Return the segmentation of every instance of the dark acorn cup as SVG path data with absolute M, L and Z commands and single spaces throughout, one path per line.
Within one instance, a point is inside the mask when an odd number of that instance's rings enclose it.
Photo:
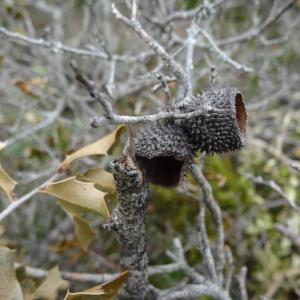
M 135 151 L 135 158 L 146 179 L 153 183 L 168 187 L 177 186 L 188 170 L 193 160 L 193 152 L 182 129 L 173 122 L 169 121 L 161 121 L 148 124 L 141 128 L 134 139 Z
M 193 158 L 197 149 L 208 154 L 229 152 L 239 149 L 245 146 L 246 138 L 246 124 L 247 116 L 242 95 L 237 89 L 232 88 L 228 89 L 214 89 L 209 91 L 198 97 L 193 98 L 181 108 L 181 112 L 192 112 L 204 106 L 208 111 L 203 115 L 197 116 L 187 119 L 172 121 L 160 121 L 149 124 L 147 124 L 138 131 L 133 139 L 134 149 L 134 156 L 139 168 L 143 173 L 145 179 L 152 183 L 168 187 L 177 186 L 188 170 L 193 162 Z
M 236 89 L 234 88 L 224 89 L 214 89 L 204 93 L 204 94 L 191 100 L 184 108 L 184 112 L 191 112 L 203 106 L 209 109 L 205 115 L 191 118 L 189 120 L 179 121 L 190 143 L 194 150 L 199 150 L 208 154 L 221 153 L 237 150 L 245 146 L 246 140 L 246 125 L 247 115 L 243 100 L 242 94 Z

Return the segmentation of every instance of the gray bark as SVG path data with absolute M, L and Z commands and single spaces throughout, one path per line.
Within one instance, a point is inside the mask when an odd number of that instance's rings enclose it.
M 110 167 L 116 183 L 118 196 L 118 203 L 106 228 L 115 231 L 120 251 L 120 262 L 122 270 L 130 271 L 130 276 L 119 293 L 119 299 L 126 300 L 124 299 L 140 300 L 144 299 L 147 291 L 148 283 L 148 278 L 147 271 L 148 263 L 147 248 L 145 232 L 146 214 L 148 203 L 149 188 L 148 183 L 145 182 L 142 174 L 129 154 L 124 154 L 123 158 L 111 162 Z

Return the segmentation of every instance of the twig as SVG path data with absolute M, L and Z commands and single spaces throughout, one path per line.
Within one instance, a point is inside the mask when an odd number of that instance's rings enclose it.
M 169 112 L 166 111 L 148 115 L 144 116 L 122 116 L 112 113 L 109 118 L 102 116 L 104 117 L 97 117 L 92 119 L 91 124 L 95 128 L 103 126 L 105 124 L 142 124 L 152 122 L 154 122 L 165 119 L 188 119 L 197 116 L 205 115 L 210 112 L 221 111 L 225 112 L 226 110 L 206 108 L 201 108 L 189 113 L 175 113 L 171 111 Z
M 268 288 L 267 292 L 265 296 L 266 299 L 274 299 L 274 296 L 278 290 L 282 285 L 286 278 L 295 277 L 300 275 L 300 271 L 299 267 L 295 267 L 293 268 L 288 270 L 284 272 L 278 276 L 278 273 L 274 275 L 277 277 L 273 278 L 272 283 Z
M 199 201 L 199 205 L 198 226 L 198 232 L 200 243 L 200 249 L 204 259 L 204 264 L 205 264 L 209 274 L 211 280 L 215 283 L 218 281 L 217 276 L 215 263 L 214 259 L 208 238 L 207 233 L 205 222 L 205 213 L 206 207 L 205 203 L 202 198 L 202 194 Z
M 233 259 L 232 253 L 229 247 L 226 247 L 225 250 L 225 256 L 227 260 L 228 267 L 226 279 L 225 284 L 225 289 L 229 292 L 231 287 L 232 279 L 234 270 Z
M 219 300 L 229 300 L 231 299 L 227 292 L 212 284 L 206 284 L 204 285 L 200 284 L 194 285 L 196 284 L 188 284 L 179 290 L 175 291 L 170 291 L 166 290 L 162 292 L 161 291 L 161 296 L 157 299 L 162 300 L 173 300 L 192 299 L 203 296 L 209 296 Z
M 216 43 L 219 47 L 220 46 L 236 43 L 240 43 L 251 39 L 257 36 L 267 29 L 267 28 L 283 15 L 283 14 L 295 4 L 294 0 L 283 1 L 284 4 L 276 11 L 271 11 L 269 16 L 261 24 L 256 27 L 252 28 L 246 32 L 240 34 L 232 37 L 217 41 Z
M 300 173 L 300 166 L 298 164 L 291 162 L 290 165 L 290 167 L 294 169 L 296 172 Z
M 116 66 L 116 62 L 115 60 L 111 60 L 110 65 L 110 70 L 109 77 L 107 85 L 108 89 L 110 93 L 111 94 L 114 88 L 115 74 Z
M 299 250 L 300 248 L 300 235 L 293 231 L 287 227 L 280 224 L 276 224 L 275 226 L 277 230 L 290 240 L 294 246 L 296 246 Z
M 83 282 L 92 282 L 97 283 L 106 282 L 112 280 L 119 275 L 118 273 L 96 274 L 86 273 L 72 272 L 60 271 L 62 277 L 68 280 Z M 148 275 L 150 276 L 159 274 L 163 274 L 177 272 L 182 270 L 182 266 L 181 262 L 171 263 L 172 264 L 160 265 L 150 266 L 148 269 Z M 47 277 L 48 271 L 40 268 L 31 267 L 26 265 L 25 268 L 26 274 L 34 278 L 42 278 Z M 15 269 L 24 265 L 15 262 Z
M 161 74 L 158 72 L 156 72 L 152 75 L 155 75 L 156 79 L 161 83 L 157 86 L 159 87 L 154 87 L 152 90 L 154 91 L 161 87 L 166 96 L 167 101 L 170 101 L 171 97 L 171 93 L 169 87 L 167 83 L 168 83 L 167 78 L 166 78 Z M 169 82 L 172 82 L 170 79 Z
M 193 78 L 193 73 L 194 65 L 193 61 L 194 51 L 194 47 L 196 43 L 196 38 L 195 38 L 197 34 L 196 26 L 195 22 L 192 22 L 192 24 L 188 29 L 187 49 L 186 58 L 186 69 L 188 80 L 188 95 L 192 94 L 192 90 L 193 86 L 192 84 Z
M 86 273 L 70 272 L 61 271 L 60 273 L 63 278 L 67 280 L 82 282 L 87 282 L 100 283 L 110 281 L 114 279 L 119 275 L 117 274 L 90 274 Z M 29 266 L 24 266 L 26 274 L 31 277 L 40 279 L 45 277 L 48 275 L 48 271 L 43 269 L 33 267 Z M 15 268 L 23 267 L 22 266 L 22 264 L 15 264 Z
M 109 119 L 113 118 L 113 109 L 111 104 L 106 98 L 106 96 L 97 89 L 95 83 L 86 78 L 78 69 L 74 61 L 71 61 L 70 65 L 74 71 L 76 75 L 75 77 L 77 81 L 83 84 L 89 92 L 92 98 L 96 99 L 99 102 L 103 109 L 107 118 Z
M 161 26 L 165 26 L 172 22 L 177 21 L 182 21 L 189 20 L 194 18 L 198 15 L 207 10 L 212 10 L 214 9 L 223 3 L 227 1 L 228 0 L 220 0 L 208 5 L 202 5 L 190 10 L 188 10 L 176 11 L 166 16 L 166 18 L 162 20 L 155 19 L 153 22 Z
M 28 193 L 26 194 L 22 197 L 16 200 L 7 206 L 0 214 L 0 222 L 2 221 L 11 213 L 21 205 L 31 199 L 32 195 L 33 196 L 40 191 L 39 190 L 51 182 L 55 180 L 61 176 L 61 174 L 55 174 L 49 178 L 43 183 L 32 190 Z
M 164 265 L 150 266 L 148 269 L 148 275 L 150 276 L 158 274 L 164 274 L 168 273 L 177 272 L 181 270 L 182 268 L 182 266 L 180 262 L 177 262 L 173 263 Z
M 62 99 L 58 99 L 57 105 L 55 109 L 50 113 L 48 113 L 49 116 L 44 120 L 40 123 L 35 126 L 31 126 L 22 131 L 15 136 L 11 138 L 6 141 L 6 147 L 8 147 L 14 144 L 20 140 L 34 134 L 35 133 L 49 126 L 55 122 L 60 115 L 64 107 L 65 103 L 66 102 Z
M 14 32 L 10 31 L 3 27 L 0 27 L 0 39 L 1 35 L 15 43 L 28 45 L 35 46 L 47 49 L 54 53 L 62 52 L 71 54 L 75 55 L 86 56 L 100 59 L 109 60 L 114 60 L 120 62 L 126 63 L 140 61 L 138 62 L 143 62 L 147 57 L 154 56 L 152 51 L 143 52 L 136 56 L 124 55 L 111 54 L 111 56 L 105 52 L 100 52 L 98 48 L 91 50 L 73 47 L 65 45 L 60 42 L 56 41 L 49 41 L 42 38 L 36 39 L 37 38 L 28 37 L 24 35 Z
M 99 118 L 95 118 L 91 121 L 91 125 L 96 128 L 104 125 L 105 124 L 137 124 L 142 123 L 153 122 L 165 119 L 188 119 L 196 116 L 205 115 L 211 112 L 226 112 L 226 110 L 218 109 L 206 105 L 192 112 L 188 113 L 178 113 L 171 111 L 166 111 L 144 116 L 121 116 L 114 113 L 112 106 L 106 95 L 96 88 L 96 86 L 94 82 L 86 78 L 79 70 L 76 66 L 74 62 L 72 62 L 71 65 L 76 75 L 76 79 L 83 84 L 92 97 L 98 101 L 101 105 L 104 110 L 105 115 Z
M 300 207 L 296 204 L 294 200 L 290 199 L 282 189 L 275 181 L 271 180 L 269 181 L 265 180 L 260 176 L 255 176 L 251 174 L 247 173 L 246 172 L 245 176 L 255 183 L 258 184 L 260 184 L 266 186 L 270 188 L 282 197 L 287 202 L 289 206 L 295 210 L 296 212 L 300 214 Z
M 246 281 L 247 269 L 246 267 L 242 267 L 240 272 L 237 277 L 238 284 L 239 286 L 240 300 L 248 300 L 248 296 L 246 286 Z
M 175 262 L 179 265 L 179 270 L 180 270 L 187 276 L 192 279 L 194 283 L 202 283 L 206 282 L 206 281 L 205 277 L 200 274 L 193 269 L 193 268 L 189 266 L 185 258 L 184 251 L 184 250 L 181 243 L 179 238 L 175 238 L 173 241 L 174 248 L 174 252 L 168 251 L 167 250 L 167 255 Z
M 114 4 L 112 4 L 112 12 L 117 19 L 121 21 L 129 27 L 136 32 L 139 37 L 146 42 L 151 49 L 154 50 L 157 55 L 161 57 L 165 64 L 175 76 L 178 80 L 177 90 L 176 101 L 182 101 L 185 97 L 187 93 L 187 88 L 188 80 L 187 76 L 181 66 L 168 54 L 164 48 L 145 31 L 137 19 L 129 19 L 122 15 L 116 8 Z
M 222 217 L 221 210 L 213 196 L 211 187 L 202 173 L 199 167 L 194 166 L 193 164 L 192 169 L 192 173 L 198 182 L 200 186 L 202 191 L 202 195 L 203 199 L 211 214 L 216 230 L 217 239 L 216 246 L 216 269 L 218 273 L 219 280 L 223 281 L 222 280 L 222 274 L 224 266 L 224 233 L 222 221 Z
M 222 61 L 231 65 L 239 71 L 247 72 L 248 73 L 252 73 L 254 70 L 251 68 L 245 65 L 239 63 L 234 60 L 227 55 L 224 51 L 219 48 L 216 42 L 212 37 L 213 36 L 209 35 L 207 31 L 206 31 L 202 28 L 198 27 L 198 32 L 200 32 L 210 44 L 211 48 L 218 56 Z

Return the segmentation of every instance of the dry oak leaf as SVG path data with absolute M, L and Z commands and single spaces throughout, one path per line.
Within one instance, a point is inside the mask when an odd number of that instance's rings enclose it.
M 85 181 L 94 182 L 102 191 L 113 194 L 116 190 L 114 179 L 112 174 L 109 172 L 100 168 L 93 168 L 88 170 L 83 174 L 79 176 L 79 178 Z
M 59 204 L 64 210 L 73 220 L 75 224 L 75 235 L 81 247 L 86 250 L 95 236 L 96 235 L 95 231 L 88 221 L 87 221 L 82 218 L 82 214 L 85 212 L 89 212 L 89 210 L 65 201 L 63 200 L 58 200 Z
M 75 160 L 82 157 L 93 155 L 107 155 L 109 150 L 112 148 L 119 138 L 124 128 L 125 128 L 124 125 L 119 125 L 114 131 L 93 143 L 90 144 L 83 147 L 71 154 L 66 156 L 65 160 L 61 163 L 60 167 L 61 169 L 65 169 Z
M 58 266 L 56 266 L 50 270 L 49 271 L 46 278 L 44 280 L 41 284 L 31 296 L 32 299 L 40 299 L 55 300 L 57 299 L 58 291 L 63 289 L 67 289 L 69 285 L 69 283 L 61 278 L 60 272 L 59 271 Z
M 102 284 L 81 292 L 73 293 L 68 292 L 64 299 L 65 300 L 113 300 L 117 294 L 118 291 L 127 278 L 130 272 L 126 271 L 122 273 L 117 278 L 109 282 Z
M 24 299 L 20 285 L 17 279 L 14 267 L 15 251 L 10 249 L 6 247 L 0 246 L 0 299 L 18 300 L 22 300 Z
M 70 209 L 77 210 L 78 214 L 89 211 L 100 213 L 103 217 L 107 218 L 110 216 L 105 200 L 105 196 L 108 194 L 99 190 L 95 187 L 95 183 L 89 182 L 84 182 L 77 179 L 76 176 L 73 176 L 63 180 L 51 183 L 42 189 L 41 188 L 41 192 L 49 194 L 61 200 L 64 200 L 69 206 L 71 203 Z M 70 214 L 74 216 L 74 212 Z
M 29 96 L 33 97 L 37 97 L 37 95 L 33 92 L 31 87 L 30 86 L 27 82 L 22 80 L 19 80 L 14 83 L 21 91 Z
M 83 249 L 87 249 L 94 237 L 95 237 L 96 233 L 95 231 L 89 223 L 89 222 L 77 216 L 76 215 L 73 219 L 75 223 L 75 234 L 77 238 L 78 241 Z
M 0 190 L 3 190 L 6 194 L 9 200 L 12 201 L 13 201 L 13 192 L 17 183 L 17 182 L 12 179 L 3 168 L 0 162 Z
M 75 235 L 81 247 L 86 250 L 95 236 L 96 234 L 93 228 L 89 223 L 89 222 L 85 220 L 82 218 L 82 214 L 86 212 L 89 212 L 90 210 L 74 204 L 63 200 L 59 200 L 58 202 L 59 204 L 68 215 L 73 219 L 75 226 Z

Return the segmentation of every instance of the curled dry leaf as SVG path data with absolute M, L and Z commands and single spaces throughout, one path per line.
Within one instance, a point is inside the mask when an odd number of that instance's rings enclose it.
M 109 193 L 114 193 L 116 189 L 114 179 L 112 174 L 100 168 L 94 168 L 87 170 L 84 174 L 80 176 L 80 179 L 87 181 L 96 183 L 97 187 L 98 187 L 103 191 Z
M 17 183 L 17 182 L 12 179 L 3 168 L 0 162 L 0 190 L 3 190 L 6 194 L 9 200 L 12 201 L 13 201 L 13 192 Z
M 15 251 L 5 247 L 1 246 L 0 247 L 0 299 L 7 299 L 22 300 L 24 299 L 20 285 L 16 277 L 14 266 Z
M 75 227 L 75 234 L 78 240 L 78 241 L 83 249 L 87 249 L 96 234 L 94 230 L 90 224 L 85 220 L 79 217 L 74 217 Z
M 93 155 L 107 155 L 109 150 L 112 148 L 120 136 L 124 128 L 124 126 L 122 125 L 117 127 L 114 131 L 102 138 L 95 142 L 90 144 L 83 147 L 71 154 L 66 156 L 65 160 L 61 163 L 60 167 L 61 169 L 65 169 L 75 160 L 82 157 Z
M 69 284 L 68 282 L 62 279 L 59 271 L 58 266 L 56 266 L 49 271 L 47 276 L 42 283 L 31 296 L 33 300 L 34 299 L 40 299 L 55 300 L 57 299 L 58 291 L 64 289 L 68 288 Z
M 82 248 L 86 250 L 95 236 L 95 232 L 91 225 L 87 221 L 82 218 L 82 215 L 85 211 L 85 209 L 79 206 L 77 206 L 71 203 L 62 200 L 58 200 L 59 204 L 65 211 L 73 220 L 75 224 L 75 233 L 77 240 Z M 87 213 L 90 210 L 86 209 Z
M 59 204 L 73 220 L 75 224 L 75 234 L 80 245 L 83 249 L 87 249 L 95 235 L 95 232 L 91 225 L 85 220 L 82 217 L 83 213 L 92 212 L 100 213 L 106 220 L 109 216 L 109 212 L 105 201 L 105 197 L 107 194 L 99 190 L 95 187 L 95 183 L 91 182 L 86 182 L 76 179 L 76 177 L 71 177 L 60 181 L 51 183 L 42 190 L 42 192 L 47 193 L 59 199 Z
M 90 182 L 85 182 L 78 180 L 75 176 L 63 180 L 51 183 L 42 189 L 41 192 L 49 194 L 57 198 L 65 201 L 69 204 L 75 205 L 79 213 L 82 210 L 84 211 L 82 212 L 91 211 L 99 213 L 106 218 L 110 217 L 109 216 L 109 212 L 105 201 L 105 197 L 107 194 L 95 188 L 95 184 Z
M 122 273 L 117 278 L 109 282 L 102 284 L 81 292 L 73 293 L 68 292 L 64 299 L 65 300 L 113 300 L 117 294 L 118 291 L 127 278 L 129 274 L 130 273 L 126 271 Z
M 33 97 L 37 97 L 37 95 L 33 92 L 31 87 L 28 82 L 21 80 L 19 80 L 15 82 L 15 85 L 24 93 L 29 96 Z

